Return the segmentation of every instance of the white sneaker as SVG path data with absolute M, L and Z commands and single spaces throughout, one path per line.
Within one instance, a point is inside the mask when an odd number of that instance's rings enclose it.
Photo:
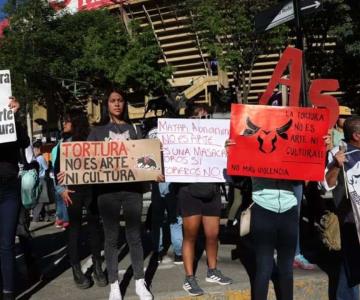
M 109 300 L 122 300 L 122 298 L 121 294 L 118 280 L 111 284 L 110 285 L 110 291 Z
M 139 296 L 140 300 L 153 300 L 153 296 L 150 292 L 147 287 L 144 279 L 137 279 L 139 280 L 135 280 L 135 291 L 138 296 Z

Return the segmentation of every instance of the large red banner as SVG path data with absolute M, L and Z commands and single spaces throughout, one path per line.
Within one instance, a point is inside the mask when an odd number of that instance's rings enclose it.
M 238 175 L 271 178 L 286 179 L 309 180 L 316 181 L 323 180 L 326 154 L 323 138 L 327 133 L 329 120 L 329 109 L 321 109 L 290 107 L 279 107 L 256 105 L 233 104 L 231 110 L 230 138 L 235 144 L 229 146 L 227 171 L 229 175 Z

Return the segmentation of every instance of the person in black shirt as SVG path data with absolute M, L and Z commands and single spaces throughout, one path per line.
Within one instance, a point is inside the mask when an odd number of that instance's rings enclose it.
M 20 160 L 20 149 L 25 148 L 31 143 L 25 129 L 18 121 L 16 113 L 20 107 L 19 102 L 14 98 L 10 98 L 9 106 L 13 111 L 15 115 L 15 121 L 17 136 L 17 140 L 14 142 L 1 143 L 0 146 L 0 230 L 0 253 L 1 273 L 3 281 L 3 300 L 15 299 L 15 255 L 14 251 L 15 243 L 15 236 L 19 210 L 21 201 L 20 192 L 19 168 L 18 164 Z

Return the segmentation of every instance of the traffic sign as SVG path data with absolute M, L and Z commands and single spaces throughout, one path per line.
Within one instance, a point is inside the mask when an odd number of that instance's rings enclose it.
M 295 18 L 293 0 L 287 0 L 260 13 L 255 17 L 255 26 L 256 32 L 263 32 L 294 19 Z M 321 0 L 300 0 L 300 9 L 302 14 L 309 14 L 317 12 L 322 9 L 322 4 Z

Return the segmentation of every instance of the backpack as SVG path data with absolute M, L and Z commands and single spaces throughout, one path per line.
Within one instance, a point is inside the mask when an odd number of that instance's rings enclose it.
M 42 188 L 37 171 L 35 169 L 31 169 L 29 170 L 25 170 L 21 172 L 21 198 L 23 206 L 27 209 L 30 209 L 35 207 L 38 202 L 38 199 L 41 193 Z
M 40 183 L 38 172 L 39 168 L 37 161 L 32 161 L 28 163 L 24 154 L 23 150 L 20 150 L 20 160 L 22 163 L 24 169 L 20 172 L 21 182 L 21 198 L 23 206 L 28 209 L 34 208 L 38 202 L 38 200 L 42 190 L 42 186 Z

